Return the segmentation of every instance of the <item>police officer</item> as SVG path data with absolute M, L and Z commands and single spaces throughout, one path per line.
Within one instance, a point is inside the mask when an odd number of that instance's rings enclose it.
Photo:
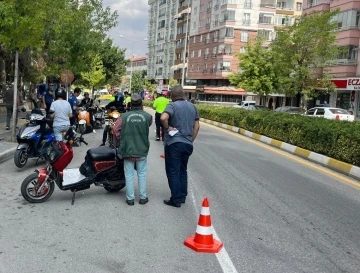
M 165 97 L 163 95 L 161 90 L 158 90 L 157 93 L 158 95 L 154 102 L 153 107 L 153 108 L 156 112 L 155 114 L 156 134 L 156 141 L 160 141 L 160 127 L 161 129 L 162 142 L 164 139 L 165 133 L 164 128 L 161 124 L 160 118 L 166 107 L 169 103 L 169 99 L 168 99 Z

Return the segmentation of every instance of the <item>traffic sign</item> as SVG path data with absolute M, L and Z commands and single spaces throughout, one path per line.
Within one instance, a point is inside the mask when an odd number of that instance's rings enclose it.
M 61 72 L 61 82 L 65 84 L 66 82 L 68 83 L 72 83 L 74 79 L 74 75 L 72 71 L 68 70 L 66 70 Z

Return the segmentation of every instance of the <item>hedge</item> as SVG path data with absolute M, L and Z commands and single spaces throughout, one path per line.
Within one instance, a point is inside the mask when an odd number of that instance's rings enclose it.
M 201 105 L 196 105 L 200 117 L 238 127 L 281 141 L 315 152 L 316 152 L 353 165 L 360 166 L 360 122 L 353 122 L 330 120 L 323 118 L 308 117 L 299 115 L 292 115 L 284 113 L 265 111 L 250 111 L 238 108 Z M 144 106 L 152 107 L 153 101 L 149 101 L 143 100 Z
M 263 111 L 250 111 L 238 108 L 197 105 L 200 117 L 238 127 L 281 141 L 318 153 L 355 165 L 360 166 L 360 122 L 352 122 L 332 120 L 282 113 Z

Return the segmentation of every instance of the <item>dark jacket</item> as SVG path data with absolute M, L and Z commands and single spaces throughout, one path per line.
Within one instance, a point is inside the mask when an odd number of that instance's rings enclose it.
M 144 157 L 148 155 L 150 145 L 149 138 L 149 128 L 152 123 L 152 116 L 138 107 L 129 112 L 123 113 L 121 116 L 122 121 L 120 138 L 119 153 L 124 157 Z
M 87 102 L 85 98 L 83 99 L 82 99 L 80 104 L 79 107 L 86 107 L 84 108 L 92 107 L 94 103 L 93 104 L 93 99 L 89 98 Z

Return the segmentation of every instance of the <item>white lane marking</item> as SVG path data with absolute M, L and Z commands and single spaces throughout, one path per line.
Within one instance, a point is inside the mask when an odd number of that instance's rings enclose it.
M 224 245 L 220 252 L 215 254 L 220 265 L 224 273 L 238 273 L 225 248 L 225 246 Z M 198 208 L 198 205 L 195 199 L 194 190 L 193 192 L 192 187 L 189 187 L 189 189 L 191 196 L 192 201 L 195 208 L 195 211 L 197 215 L 198 216 L 200 212 Z M 214 226 L 212 226 L 213 228 L 213 235 L 215 239 L 220 240 L 215 230 Z M 193 180 L 189 174 L 188 175 L 188 179 L 192 182 L 190 183 L 194 185 Z

